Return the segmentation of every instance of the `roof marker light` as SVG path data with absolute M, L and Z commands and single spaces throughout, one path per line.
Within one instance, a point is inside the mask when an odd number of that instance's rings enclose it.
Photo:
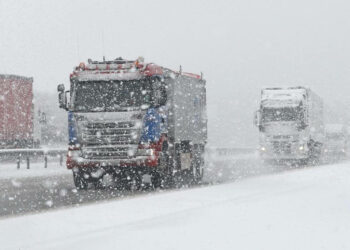
M 81 62 L 79 65 L 79 67 L 81 70 L 85 70 L 85 63 Z
M 138 68 L 142 68 L 144 63 L 144 58 L 140 56 L 140 58 L 139 56 L 135 62 L 135 66 Z

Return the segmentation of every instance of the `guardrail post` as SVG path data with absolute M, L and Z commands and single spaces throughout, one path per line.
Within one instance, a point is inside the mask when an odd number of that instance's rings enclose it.
M 20 167 L 20 156 L 18 156 L 16 162 L 17 160 L 17 168 L 19 171 Z
M 30 169 L 30 159 L 28 155 L 26 159 L 27 165 L 27 169 Z
M 63 164 L 63 155 L 61 152 L 59 162 L 60 162 L 60 166 L 64 165 Z
M 65 154 L 67 153 L 66 149 L 32 149 L 23 148 L 25 149 L 19 149 L 15 148 L 17 149 L 1 149 L 0 152 L 0 157 L 2 161 L 3 157 L 5 159 L 11 159 L 17 169 L 24 168 L 30 169 L 30 163 L 31 159 L 29 158 L 35 159 L 40 156 L 41 158 L 43 155 L 45 162 L 45 168 L 49 167 L 48 166 L 48 157 L 55 154 L 56 160 L 57 161 L 57 157 L 59 157 L 59 164 L 62 166 L 66 165 L 65 164 L 64 159 L 65 161 Z M 21 164 L 25 164 L 28 166 L 22 165 L 21 167 Z
M 44 156 L 44 168 L 47 168 L 48 160 L 46 153 Z

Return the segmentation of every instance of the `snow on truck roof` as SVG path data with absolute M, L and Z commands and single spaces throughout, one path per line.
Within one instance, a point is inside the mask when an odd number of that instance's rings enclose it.
M 306 94 L 306 89 L 302 87 L 291 87 L 289 88 L 266 88 L 262 90 L 261 96 L 261 100 L 265 108 L 266 107 L 273 107 L 294 106 L 298 106 L 300 103 L 305 98 Z
M 262 90 L 262 99 L 282 99 L 301 98 L 299 97 L 303 98 L 306 93 L 306 89 L 304 88 L 266 88 Z
M 147 76 L 164 75 L 168 76 L 171 75 L 181 75 L 192 78 L 198 79 L 202 79 L 201 75 L 194 74 L 181 72 L 181 70 L 178 72 L 159 66 L 153 63 L 144 63 L 144 59 L 141 57 L 134 61 L 129 60 L 125 60 L 120 57 L 112 61 L 105 61 L 100 62 L 89 59 L 87 64 L 81 63 L 76 67 L 70 77 L 73 78 L 77 78 L 81 81 L 87 81 L 94 80 L 98 81 L 119 80 L 127 80 L 140 79 Z

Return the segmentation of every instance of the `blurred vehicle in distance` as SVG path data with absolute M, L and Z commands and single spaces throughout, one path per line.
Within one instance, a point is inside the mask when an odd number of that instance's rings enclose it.
M 14 75 L 9 75 L 0 75 L 0 148 L 4 149 L 17 148 L 29 148 L 38 147 L 40 143 L 40 135 L 38 126 L 35 126 L 34 114 L 33 91 L 33 78 Z
M 259 149 L 261 158 L 265 160 L 299 160 L 303 161 L 318 160 L 322 153 L 322 148 L 324 141 L 323 100 L 308 88 L 302 87 L 291 87 L 287 88 L 268 88 L 262 89 L 261 94 L 260 108 L 255 115 L 255 124 L 259 129 Z
M 348 153 L 349 139 L 348 129 L 345 125 L 341 124 L 326 124 L 325 129 L 326 140 L 325 141 L 324 150 L 325 154 L 329 155 L 336 154 L 340 155 L 345 155 Z

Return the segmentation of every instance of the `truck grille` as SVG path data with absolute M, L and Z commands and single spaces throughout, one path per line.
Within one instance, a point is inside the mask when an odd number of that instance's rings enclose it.
M 274 142 L 273 144 L 274 152 L 278 154 L 290 154 L 291 152 L 291 144 L 287 142 Z
M 140 128 L 136 127 L 136 121 L 123 121 L 121 122 L 110 122 L 106 123 L 100 122 L 89 122 L 85 124 L 81 129 L 82 143 L 83 144 L 82 149 L 83 158 L 92 159 L 126 159 L 131 157 L 135 154 L 139 140 L 140 134 Z
M 127 159 L 133 156 L 136 150 L 136 147 L 133 147 L 127 146 L 125 147 L 87 147 L 83 148 L 82 155 L 83 158 L 92 159 L 102 160 L 107 159 Z

